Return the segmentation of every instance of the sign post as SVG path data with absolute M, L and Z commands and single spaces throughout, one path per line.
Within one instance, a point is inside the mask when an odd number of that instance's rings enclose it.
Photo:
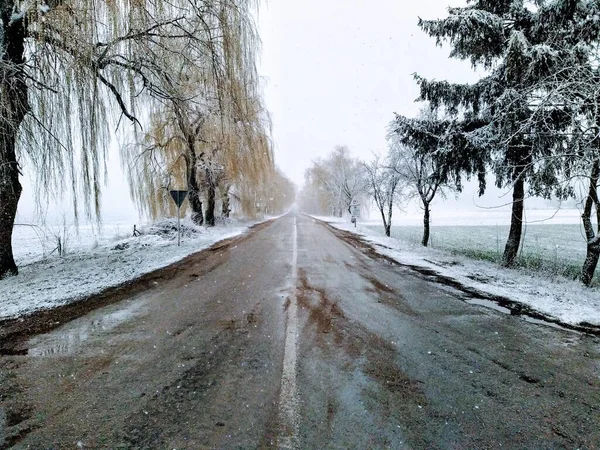
M 356 226 L 357 220 L 359 216 L 360 218 L 360 204 L 358 200 L 354 198 L 351 202 L 350 206 L 351 216 L 351 223 L 352 223 Z
M 180 208 L 184 201 L 187 195 L 188 191 L 186 190 L 170 190 L 169 192 L 175 203 L 177 207 L 178 230 L 178 246 L 180 246 Z

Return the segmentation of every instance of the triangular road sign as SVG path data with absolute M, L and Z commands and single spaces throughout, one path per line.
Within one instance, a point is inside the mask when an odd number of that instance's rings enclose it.
M 181 206 L 185 199 L 187 195 L 188 191 L 186 190 L 169 190 L 170 194 L 178 208 L 181 207 Z

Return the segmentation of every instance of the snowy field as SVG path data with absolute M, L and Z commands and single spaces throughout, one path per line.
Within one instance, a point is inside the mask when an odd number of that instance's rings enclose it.
M 575 279 L 579 276 L 586 252 L 585 240 L 579 211 L 574 209 L 562 210 L 534 210 L 526 211 L 522 239 L 523 245 L 519 255 L 519 264 L 522 268 Z M 431 231 L 429 247 L 479 259 L 497 262 L 501 260 L 509 230 L 510 210 L 481 210 L 479 211 L 450 211 L 434 212 L 431 221 Z M 422 214 L 402 214 L 394 217 L 390 236 L 414 244 L 420 244 L 423 234 L 423 221 Z M 370 228 L 373 233 L 385 235 L 381 222 L 377 216 L 372 215 L 370 220 L 360 220 L 361 224 Z
M 506 226 L 510 225 L 511 210 L 505 207 L 501 208 L 479 208 L 475 210 L 454 210 L 442 209 L 442 205 L 434 205 L 431 209 L 430 223 L 434 226 Z M 524 212 L 524 221 L 526 225 L 537 225 L 541 224 L 548 225 L 579 225 L 581 221 L 581 212 L 576 209 L 568 209 L 529 209 Z M 413 206 L 412 213 L 400 212 L 396 211 L 393 218 L 393 224 L 400 226 L 423 226 L 423 215 L 421 209 Z M 379 214 L 372 211 L 370 221 L 374 223 L 381 223 Z
M 526 267 L 573 278 L 578 275 L 586 255 L 586 246 L 582 227 L 577 224 L 530 224 L 524 227 L 523 245 L 519 254 L 521 263 Z M 429 247 L 497 262 L 501 260 L 502 255 L 509 231 L 509 225 L 483 225 L 478 226 L 456 225 L 452 226 L 431 226 Z M 393 226 L 391 232 L 392 237 L 414 244 L 419 244 L 422 238 L 423 226 Z M 374 233 L 384 235 L 383 225 L 369 222 L 365 226 Z
M 96 226 L 88 224 L 77 226 L 70 224 L 51 224 L 43 225 L 17 224 L 13 233 L 13 250 L 16 262 L 18 266 L 26 265 L 57 254 L 58 239 L 60 238 L 61 244 L 67 255 L 83 251 L 88 251 L 94 248 L 132 236 L 133 224 L 129 222 L 115 221 Z
M 478 227 L 461 225 L 438 227 L 432 231 L 434 243 L 442 241 L 444 236 L 447 240 L 445 247 L 425 248 L 419 244 L 422 230 L 411 227 L 394 227 L 390 238 L 384 236 L 381 224 L 375 221 L 360 222 L 356 228 L 347 219 L 313 216 L 338 228 L 357 233 L 373 244 L 379 253 L 391 257 L 400 263 L 428 268 L 444 276 L 453 278 L 462 284 L 493 295 L 505 297 L 529 306 L 534 310 L 565 323 L 574 325 L 585 323 L 600 326 L 600 287 L 586 288 L 579 281 L 559 276 L 548 276 L 543 273 L 517 269 L 504 269 L 492 262 L 473 259 L 450 250 L 454 247 L 464 249 L 481 247 L 496 250 L 496 226 Z M 575 252 L 575 242 L 581 245 L 578 225 L 572 224 L 541 225 L 528 226 L 526 241 L 533 240 L 532 251 L 546 252 L 551 260 L 558 242 L 566 248 L 567 242 L 573 243 L 570 251 Z M 574 255 L 573 260 L 581 261 Z
M 91 226 L 69 227 L 58 225 L 43 228 L 24 226 L 16 227 L 13 239 L 15 258 L 20 268 L 18 276 L 0 280 L 0 319 L 18 316 L 40 309 L 49 308 L 81 299 L 178 261 L 190 254 L 209 247 L 218 241 L 243 234 L 256 222 L 231 221 L 213 228 L 197 227 L 188 220 L 182 220 L 182 237 L 181 246 L 177 246 L 176 219 L 166 219 L 155 224 L 141 227 L 142 236 L 132 237 L 133 224 L 115 222 L 104 225 L 101 230 Z M 60 257 L 57 251 L 58 235 L 66 252 Z

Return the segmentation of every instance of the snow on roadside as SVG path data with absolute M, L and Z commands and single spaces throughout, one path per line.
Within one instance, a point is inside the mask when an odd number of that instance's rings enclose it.
M 0 320 L 20 316 L 36 310 L 50 308 L 82 299 L 110 287 L 116 286 L 152 271 L 167 266 L 180 260 L 186 256 L 206 248 L 221 240 L 241 235 L 257 222 L 242 222 L 232 221 L 226 224 L 210 228 L 196 226 L 188 219 L 182 221 L 182 239 L 181 246 L 177 247 L 177 219 L 167 219 L 141 229 L 143 235 L 136 237 L 128 237 L 106 242 L 88 249 L 80 249 L 63 257 L 53 256 L 35 261 L 21 267 L 18 276 L 0 280 Z
M 432 270 L 443 276 L 452 278 L 464 285 L 486 293 L 507 298 L 513 301 L 524 304 L 536 311 L 566 324 L 577 325 L 584 323 L 600 326 L 600 288 L 585 288 L 580 282 L 556 276 L 552 278 L 541 275 L 523 273 L 517 269 L 506 269 L 486 261 L 475 260 L 462 256 L 453 255 L 448 252 L 427 248 L 394 238 L 383 236 L 359 223 L 356 228 L 346 219 L 318 216 L 313 217 L 328 223 L 336 228 L 354 233 L 361 236 L 365 241 L 373 244 L 378 253 L 389 257 L 403 264 L 422 267 Z

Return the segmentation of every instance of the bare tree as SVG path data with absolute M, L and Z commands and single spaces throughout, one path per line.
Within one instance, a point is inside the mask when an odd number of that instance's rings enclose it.
M 442 192 L 443 189 L 448 187 L 442 175 L 442 170 L 431 153 L 427 152 L 421 152 L 414 148 L 403 144 L 397 141 L 392 135 L 390 139 L 389 164 L 405 183 L 406 187 L 404 191 L 408 198 L 417 198 L 423 210 L 423 222 L 424 228 L 422 242 L 422 246 L 428 246 L 430 235 L 430 224 L 431 204 L 437 194 Z
M 381 156 L 375 155 L 374 159 L 369 163 L 364 164 L 367 188 L 369 194 L 375 203 L 381 215 L 386 236 L 390 236 L 391 230 L 393 209 L 394 205 L 399 204 L 400 196 L 402 192 L 402 187 L 403 177 L 394 164 L 391 166 L 386 162 L 381 160 Z
M 328 160 L 328 171 L 329 179 L 323 181 L 328 184 L 348 213 L 351 212 L 350 207 L 353 200 L 358 200 L 365 195 L 366 191 L 364 172 L 364 167 L 358 160 L 351 158 L 349 149 L 344 146 L 337 146 Z
M 305 183 L 302 198 L 306 199 L 312 197 L 320 210 L 319 212 L 324 212 L 341 217 L 345 211 L 350 213 L 350 207 L 353 200 L 359 200 L 366 196 L 366 181 L 363 164 L 358 160 L 351 157 L 349 149 L 344 146 L 337 146 L 327 158 L 313 161 L 312 166 L 305 172 Z

